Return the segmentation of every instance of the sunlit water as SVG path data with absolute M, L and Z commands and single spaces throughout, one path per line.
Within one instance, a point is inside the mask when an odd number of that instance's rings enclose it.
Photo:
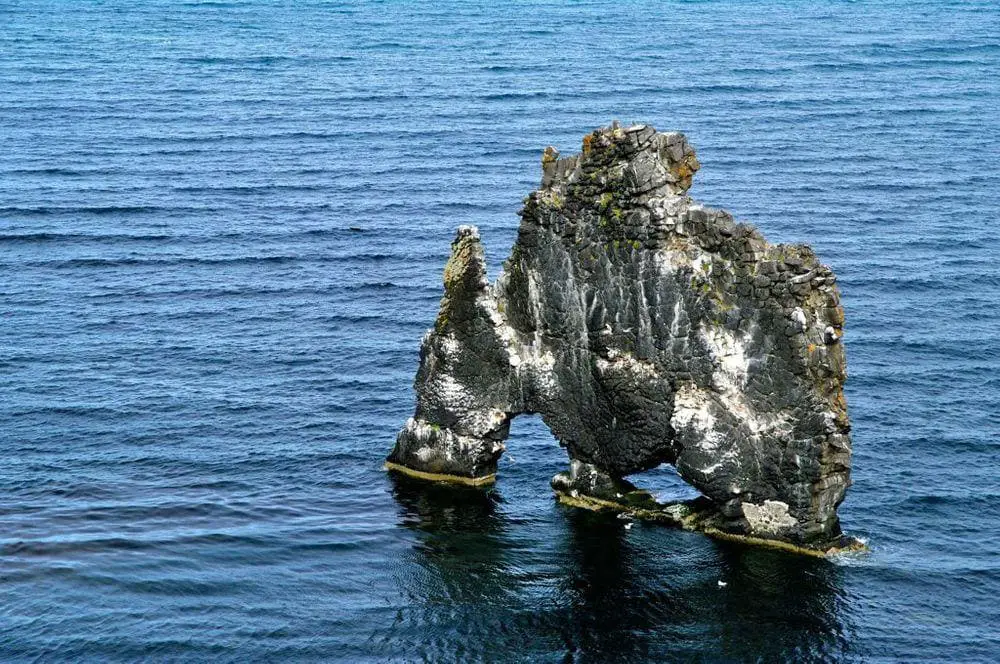
M 1000 200 L 1000 10 L 993 2 L 648 2 L 36 2 L 0 2 L 0 610 L 0 660 L 643 661 L 994 661 L 1000 658 L 1000 421 L 1000 268 L 996 265 Z M 436 314 L 443 263 L 458 224 L 480 226 L 493 275 L 513 242 L 520 199 L 538 184 L 540 150 L 549 143 L 573 153 L 582 135 L 614 118 L 686 131 L 703 164 L 691 194 L 760 227 L 771 241 L 809 241 L 839 275 L 847 315 L 848 391 L 855 441 L 855 482 L 841 511 L 846 530 L 871 542 L 870 556 L 830 563 L 718 543 L 701 536 L 573 511 L 553 503 L 547 480 L 566 465 L 563 453 L 537 419 L 517 419 L 494 491 L 453 490 L 392 479 L 379 469 L 398 428 L 410 413 L 419 339 Z M 669 496 L 687 493 L 668 470 L 636 480 Z

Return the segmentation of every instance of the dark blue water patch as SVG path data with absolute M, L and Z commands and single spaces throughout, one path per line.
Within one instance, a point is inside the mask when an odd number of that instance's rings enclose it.
M 186 258 L 179 257 L 173 258 L 155 258 L 151 257 L 137 258 L 117 258 L 113 259 L 97 258 L 83 258 L 55 261 L 49 261 L 34 263 L 27 263 L 27 267 L 36 267 L 54 269 L 97 268 L 113 268 L 137 266 L 142 267 L 155 267 L 160 265 L 177 266 L 222 265 L 261 265 L 293 263 L 298 261 L 301 257 L 289 255 L 279 255 L 275 256 L 243 256 L 226 258 L 220 257 Z M 376 259 L 382 255 L 376 255 L 368 258 Z
M 119 216 L 152 213 L 163 211 L 153 207 L 141 206 L 95 206 L 75 208 L 69 207 L 51 207 L 42 206 L 30 208 L 0 208 L 0 215 L 8 215 L 22 217 L 57 215 L 92 215 L 97 216 L 106 215 Z
M 131 241 L 142 242 L 154 242 L 174 239 L 174 236 L 153 234 L 147 235 L 132 235 L 128 234 L 106 235 L 97 235 L 77 233 L 13 233 L 0 235 L 0 243 L 11 243 L 71 242 L 86 241 L 105 242 L 117 245 Z
M 81 178 L 105 175 L 112 175 L 126 172 L 122 169 L 114 168 L 100 168 L 78 169 L 62 167 L 39 167 L 37 168 L 15 168 L 8 171 L 9 176 L 29 176 L 33 175 L 44 176 L 77 177 Z

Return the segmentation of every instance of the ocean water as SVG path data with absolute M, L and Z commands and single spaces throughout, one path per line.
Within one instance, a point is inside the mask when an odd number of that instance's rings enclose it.
M 0 661 L 315 661 L 540 662 L 739 661 L 988 662 L 1000 660 L 1000 36 L 1000 7 L 994 2 L 553 2 L 253 1 L 241 2 L 0 0 L 0 591 Z M 493 277 L 514 239 L 520 200 L 539 183 L 541 149 L 550 143 L 571 154 L 584 134 L 615 119 L 686 132 L 704 164 L 690 193 L 759 227 L 771 241 L 810 242 L 839 275 L 847 317 L 848 399 L 854 424 L 855 482 L 841 510 L 845 530 L 870 542 L 869 554 L 824 562 L 713 541 L 703 536 L 576 511 L 554 503 L 547 480 L 566 465 L 563 453 L 538 419 L 516 420 L 494 490 L 449 489 L 390 477 L 380 467 L 399 427 L 411 413 L 419 339 L 435 317 L 449 244 L 458 224 L 480 226 Z M 691 492 L 667 468 L 635 480 L 669 497 Z

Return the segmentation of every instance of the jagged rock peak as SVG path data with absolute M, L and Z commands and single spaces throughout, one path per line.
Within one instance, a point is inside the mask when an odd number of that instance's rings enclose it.
M 649 125 L 636 125 L 623 129 L 617 126 L 605 129 L 599 129 L 584 137 L 581 154 L 561 159 L 557 150 L 550 146 L 544 150 L 542 160 L 543 173 L 542 188 L 564 187 L 573 184 L 581 186 L 608 185 L 615 187 L 618 193 L 637 195 L 659 193 L 684 193 L 691 185 L 693 176 L 700 166 L 693 149 L 681 133 L 659 133 Z M 595 176 L 603 176 L 603 180 L 595 182 Z
M 459 228 L 444 275 L 445 291 L 434 328 L 423 339 L 416 381 L 417 410 L 398 435 L 387 465 L 422 477 L 476 483 L 492 482 L 513 416 L 538 412 L 569 455 L 571 470 L 552 479 L 558 497 L 573 504 L 620 510 L 725 537 L 780 544 L 814 552 L 845 546 L 836 512 L 850 481 L 850 427 L 843 392 L 846 368 L 842 341 L 844 319 L 834 275 L 805 245 L 770 245 L 755 229 L 735 222 L 729 213 L 700 205 L 686 194 L 700 163 L 682 133 L 659 133 L 645 124 L 624 128 L 616 124 L 584 136 L 582 153 L 563 159 L 553 147 L 542 152 L 542 186 L 525 199 L 517 241 L 496 282 L 490 285 L 478 232 L 468 225 Z M 637 491 L 624 477 L 667 463 L 705 496 L 692 504 L 664 506 Z

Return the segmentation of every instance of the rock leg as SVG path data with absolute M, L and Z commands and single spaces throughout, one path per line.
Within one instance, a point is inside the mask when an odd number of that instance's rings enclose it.
M 656 509 L 660 507 L 648 492 L 640 490 L 625 479 L 616 477 L 592 464 L 575 459 L 571 461 L 569 470 L 559 473 L 552 478 L 551 485 L 560 501 L 595 508 L 610 508 L 625 511 L 635 509 Z
M 416 477 L 476 485 L 490 483 L 495 479 L 498 460 L 505 448 L 503 440 L 510 425 L 505 423 L 498 431 L 496 437 L 479 437 L 460 434 L 449 428 L 410 418 L 398 435 L 396 445 L 387 459 L 387 467 Z

